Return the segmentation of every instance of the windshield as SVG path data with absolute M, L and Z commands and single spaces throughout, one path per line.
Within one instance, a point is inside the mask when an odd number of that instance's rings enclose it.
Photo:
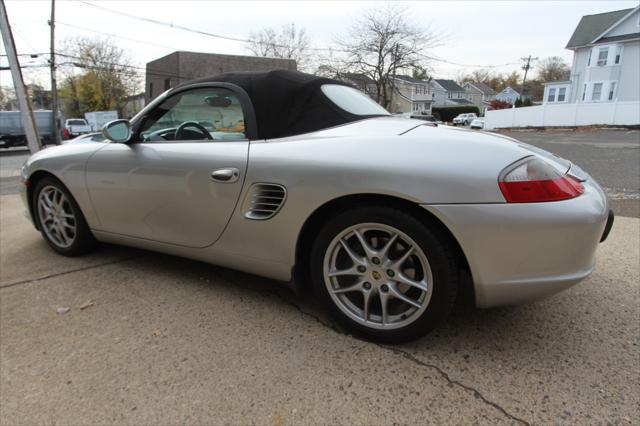
M 86 125 L 86 124 L 85 120 L 77 119 L 70 119 L 72 120 L 68 120 L 68 125 Z
M 320 87 L 324 95 L 340 108 L 351 114 L 367 116 L 370 115 L 390 115 L 386 110 L 362 92 L 356 89 L 347 86 L 334 84 L 325 84 Z

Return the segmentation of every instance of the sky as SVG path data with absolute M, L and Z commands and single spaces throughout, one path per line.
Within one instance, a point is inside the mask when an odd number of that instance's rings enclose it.
M 379 3 L 368 1 L 106 1 L 88 0 L 84 2 L 56 0 L 56 44 L 61 47 L 65 39 L 76 36 L 91 37 L 110 37 L 114 43 L 128 51 L 134 65 L 144 68 L 145 63 L 178 50 L 232 54 L 249 54 L 245 43 L 196 34 L 167 26 L 145 22 L 105 10 L 95 6 L 234 38 L 245 39 L 253 32 L 269 27 L 277 29 L 290 22 L 306 30 L 314 49 L 335 46 L 335 40 L 346 36 L 351 25 L 361 14 Z M 558 55 L 571 64 L 572 52 L 564 48 L 581 17 L 585 15 L 635 7 L 639 1 L 602 0 L 598 1 L 437 1 L 401 2 L 413 24 L 421 26 L 443 39 L 441 45 L 423 52 L 434 59 L 428 65 L 434 78 L 455 78 L 461 74 L 481 67 L 503 73 L 518 69 L 522 64 L 521 58 L 530 55 L 541 58 Z M 51 4 L 50 0 L 4 0 L 18 52 L 23 54 L 48 52 L 50 42 L 48 22 Z M 23 73 L 27 83 L 37 82 L 48 88 L 49 70 L 42 68 L 24 68 Z M 46 56 L 33 59 L 22 56 L 22 66 L 46 63 Z M 9 71 L 0 71 L 0 85 L 13 85 Z M 7 66 L 6 57 L 1 57 L 0 65 Z M 6 54 L 2 45 L 0 54 Z

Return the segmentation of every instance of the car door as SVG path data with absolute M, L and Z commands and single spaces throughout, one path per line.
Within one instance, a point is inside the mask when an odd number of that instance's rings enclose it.
M 249 143 L 245 126 L 245 116 L 253 113 L 245 93 L 237 93 L 228 88 L 198 86 L 176 92 L 143 115 L 132 127 L 134 132 L 130 143 L 109 143 L 92 156 L 87 163 L 86 176 L 87 187 L 102 231 L 161 242 L 191 247 L 205 247 L 215 242 L 223 231 L 238 201 L 247 167 Z

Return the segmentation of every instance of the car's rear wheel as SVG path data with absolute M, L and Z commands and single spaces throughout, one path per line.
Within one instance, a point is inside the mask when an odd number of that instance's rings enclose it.
M 456 261 L 447 238 L 436 230 L 426 227 L 418 218 L 393 208 L 381 207 L 363 207 L 344 212 L 329 221 L 319 233 L 312 250 L 311 259 L 311 276 L 316 290 L 333 316 L 350 331 L 377 341 L 394 342 L 410 340 L 426 334 L 449 314 L 456 293 L 458 276 Z
M 45 177 L 37 182 L 33 195 L 33 210 L 38 227 L 47 243 L 58 253 L 68 256 L 75 256 L 83 254 L 94 248 L 96 242 L 90 230 L 78 205 L 63 184 L 56 179 L 49 177 Z

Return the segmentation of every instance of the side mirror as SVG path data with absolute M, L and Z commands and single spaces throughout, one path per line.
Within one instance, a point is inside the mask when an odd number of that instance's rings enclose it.
M 129 121 L 125 119 L 118 119 L 120 120 L 115 120 L 108 123 L 102 128 L 102 133 L 105 138 L 114 142 L 120 143 L 124 143 L 128 142 L 131 137 L 131 126 Z

